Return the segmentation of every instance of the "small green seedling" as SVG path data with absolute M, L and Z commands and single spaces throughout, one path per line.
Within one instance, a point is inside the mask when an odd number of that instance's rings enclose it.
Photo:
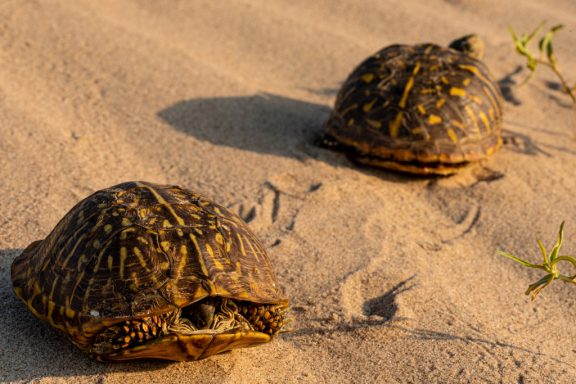
M 539 269 L 546 271 L 548 275 L 546 275 L 536 282 L 530 285 L 525 293 L 530 295 L 533 301 L 541 290 L 547 286 L 556 279 L 571 283 L 576 284 L 576 274 L 571 276 L 561 274 L 556 265 L 561 261 L 566 261 L 570 263 L 576 268 L 576 258 L 572 256 L 560 255 L 559 254 L 563 239 L 563 234 L 564 222 L 561 222 L 557 241 L 549 254 L 546 251 L 541 241 L 537 240 L 538 245 L 542 253 L 544 259 L 542 264 L 533 264 L 509 253 L 502 251 L 498 251 L 498 254 L 509 258 L 527 267 Z
M 551 28 L 539 39 L 538 48 L 539 52 L 538 56 L 532 51 L 528 45 L 536 36 L 545 24 L 542 23 L 529 34 L 522 34 L 518 36 L 510 26 L 509 29 L 517 53 L 526 58 L 526 66 L 531 71 L 521 84 L 522 85 L 529 81 L 535 73 L 536 69 L 539 65 L 545 66 L 551 69 L 559 79 L 562 87 L 562 92 L 566 93 L 571 99 L 576 108 L 576 84 L 569 85 L 563 74 L 560 72 L 557 59 L 554 52 L 552 41 L 556 32 L 563 28 L 563 25 L 556 25 Z

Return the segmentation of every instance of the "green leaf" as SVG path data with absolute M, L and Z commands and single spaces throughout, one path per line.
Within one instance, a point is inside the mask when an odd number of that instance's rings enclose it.
M 563 221 L 560 226 L 558 237 L 557 241 L 552 250 L 550 254 L 550 263 L 553 263 L 554 261 L 558 256 L 559 251 L 563 241 L 563 235 L 564 221 Z
M 554 66 L 556 65 L 556 56 L 555 58 L 552 42 L 554 35 L 556 32 L 563 28 L 563 25 L 555 25 L 541 38 L 539 42 L 539 46 L 540 54 L 542 55 L 545 53 L 550 63 Z
M 504 256 L 513 260 L 527 267 L 540 269 L 544 269 L 543 265 L 539 265 L 533 264 L 518 257 L 507 252 L 498 250 L 497 253 L 502 256 Z
M 548 254 L 542 242 L 538 239 L 536 241 L 540 249 L 543 256 L 544 262 L 544 264 L 549 265 L 550 261 L 548 255 Z
M 545 22 L 543 21 L 527 36 L 526 37 L 526 43 L 530 42 L 534 37 L 541 29 L 545 24 Z
M 513 41 L 516 43 L 518 40 L 518 38 L 515 32 L 511 26 L 508 26 L 508 30 L 511 36 Z
M 526 295 L 530 295 L 532 300 L 535 300 L 536 296 L 540 293 L 540 291 L 550 284 L 555 278 L 552 274 L 548 274 L 536 282 L 532 284 L 531 283 L 525 293 Z

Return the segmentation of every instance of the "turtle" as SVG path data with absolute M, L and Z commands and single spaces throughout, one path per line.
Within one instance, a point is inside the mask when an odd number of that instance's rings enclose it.
M 459 38 L 446 47 L 430 43 L 411 45 L 395 45 L 387 46 L 366 59 L 353 70 L 338 92 L 334 107 L 324 125 L 324 132 L 320 140 L 321 145 L 345 152 L 354 160 L 362 164 L 403 172 L 425 175 L 449 175 L 458 171 L 468 164 L 481 160 L 494 153 L 502 145 L 502 96 L 486 65 L 481 60 L 484 49 L 483 41 L 474 33 Z
M 81 201 L 68 212 L 45 239 L 31 243 L 13 262 L 11 272 L 14 293 L 36 317 L 63 333 L 81 350 L 98 361 L 122 361 L 142 359 L 155 359 L 179 361 L 196 360 L 233 349 L 266 343 L 279 333 L 287 322 L 288 302 L 280 288 L 264 247 L 242 219 L 225 208 L 194 192 L 174 185 L 162 185 L 146 182 L 126 182 L 96 192 Z

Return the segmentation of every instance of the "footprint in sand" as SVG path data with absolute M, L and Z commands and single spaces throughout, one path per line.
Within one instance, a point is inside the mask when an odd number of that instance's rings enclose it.
M 258 189 L 254 192 L 254 198 L 247 201 L 242 201 L 232 204 L 227 208 L 236 213 L 254 229 L 268 229 L 273 228 L 278 229 L 282 232 L 288 232 L 292 230 L 299 212 L 304 202 L 311 194 L 321 188 L 322 183 L 318 181 L 298 178 L 294 175 L 290 173 L 282 173 L 271 178 L 260 185 Z M 272 245 L 277 245 L 282 240 L 276 239 Z

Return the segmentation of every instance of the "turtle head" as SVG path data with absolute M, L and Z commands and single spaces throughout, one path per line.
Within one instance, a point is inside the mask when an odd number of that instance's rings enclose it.
M 470 34 L 457 39 L 450 43 L 449 48 L 451 48 L 464 53 L 474 58 L 481 60 L 484 54 L 484 43 L 478 35 L 474 34 Z

